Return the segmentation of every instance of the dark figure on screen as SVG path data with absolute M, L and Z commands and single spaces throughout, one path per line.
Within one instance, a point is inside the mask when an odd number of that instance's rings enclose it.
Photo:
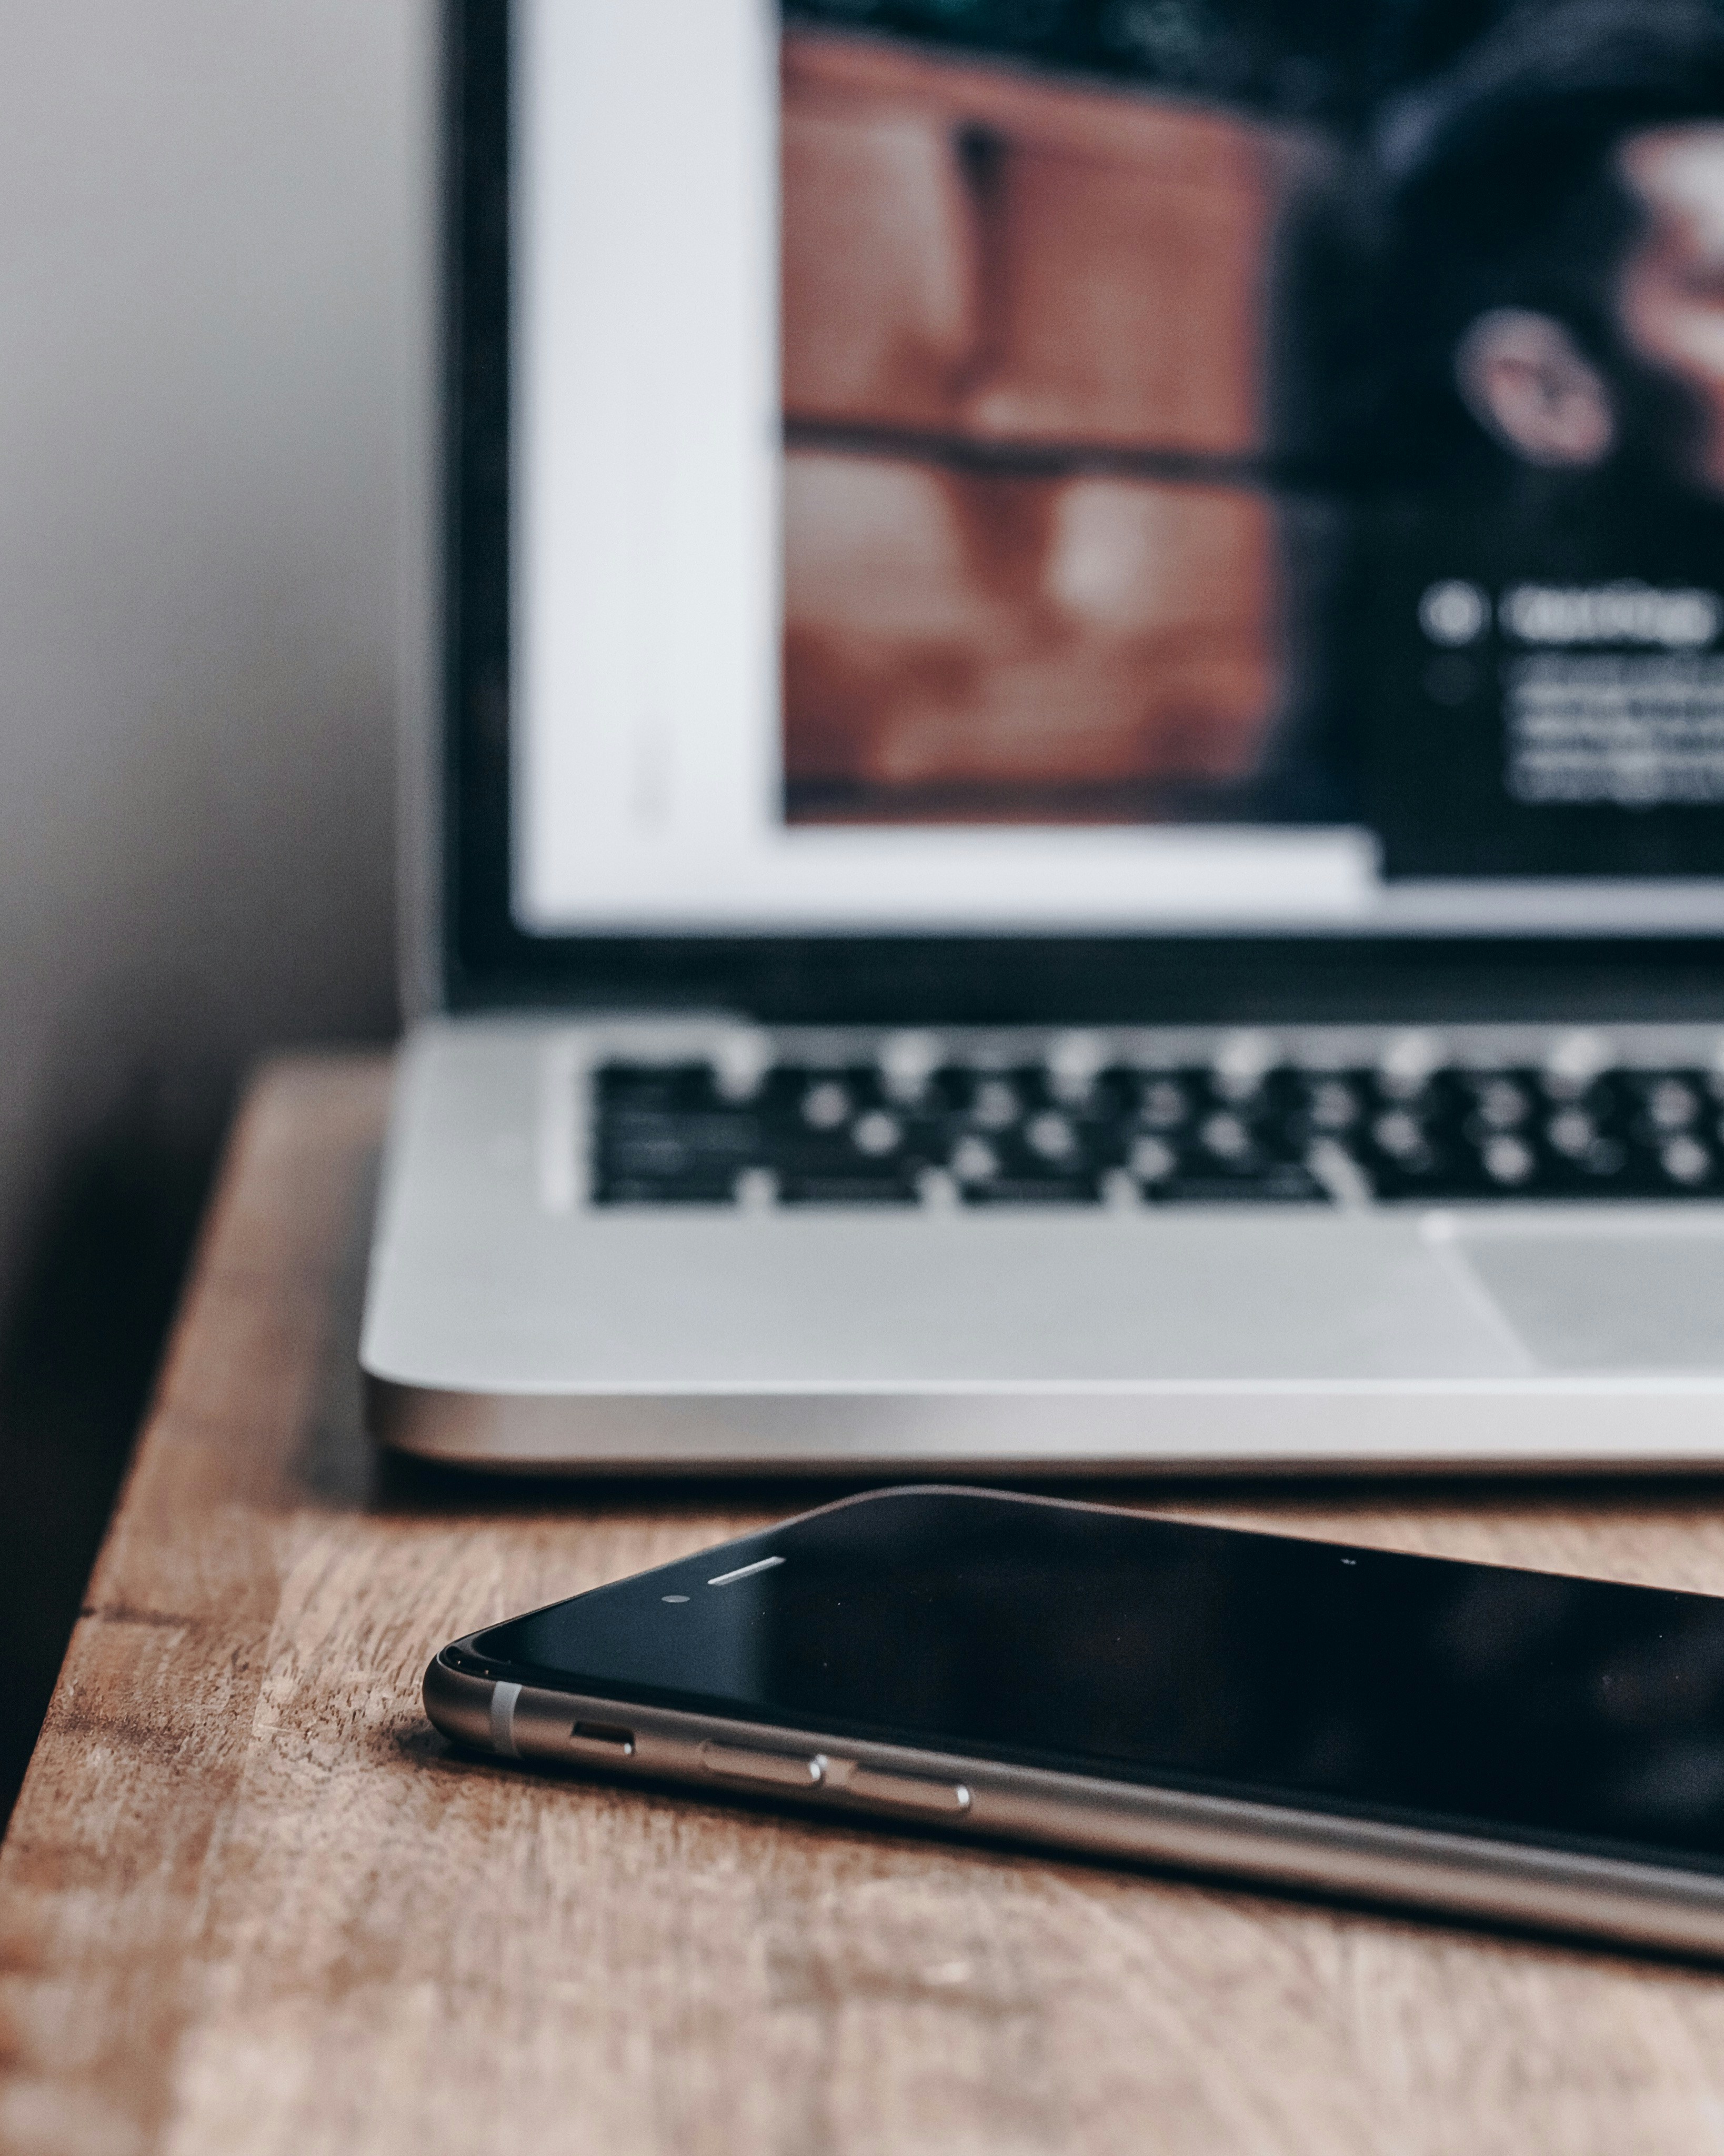
M 1393 873 L 1716 873 L 1724 779 L 1724 674 L 1710 654 L 1724 624 L 1724 17 L 1705 0 L 1562 0 L 1515 11 L 1443 71 L 1390 102 L 1375 132 L 1383 210 L 1378 303 L 1369 341 L 1378 388 L 1374 421 L 1361 434 L 1374 503 L 1361 551 L 1367 639 L 1359 702 L 1367 802 Z

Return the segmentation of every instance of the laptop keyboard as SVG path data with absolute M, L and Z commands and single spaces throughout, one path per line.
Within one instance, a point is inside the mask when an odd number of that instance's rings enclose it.
M 1724 1197 L 1724 1072 L 1696 1067 L 1584 1069 L 1471 1065 L 1459 1060 L 1320 1067 L 1183 1062 L 1162 1067 L 1047 1060 L 974 1064 L 887 1052 L 875 1060 L 788 1060 L 738 1070 L 708 1061 L 612 1060 L 594 1070 L 591 1195 L 599 1205 L 1039 1206 L 1430 1203 L 1504 1199 L 1672 1200 Z

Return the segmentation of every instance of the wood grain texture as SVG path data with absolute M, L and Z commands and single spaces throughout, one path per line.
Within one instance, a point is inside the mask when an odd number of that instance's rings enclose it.
M 680 1553 L 808 1502 L 809 1494 L 518 1490 L 378 1463 L 360 1435 L 352 1360 L 372 1169 L 386 1103 L 379 1064 L 279 1065 L 257 1087 L 242 1120 L 156 1400 L 0 1862 L 0 2146 L 11 2156 L 381 2150 L 808 2151 L 1432 2152 L 1563 2151 L 1563 2156 L 1724 2149 L 1724 1977 L 1032 1856 L 984 1851 L 454 1762 L 422 1719 L 417 1686 L 434 1648 L 473 1625 Z M 1167 1510 L 1724 1591 L 1724 1504 L 1714 1491 L 1399 1491 L 1206 1503 L 1165 1490 Z

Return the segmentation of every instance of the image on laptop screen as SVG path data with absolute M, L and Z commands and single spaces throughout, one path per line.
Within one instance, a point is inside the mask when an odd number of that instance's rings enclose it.
M 652 8 L 526 0 L 516 11 L 515 906 L 525 927 L 1716 927 L 1724 919 L 1724 13 L 1711 0 L 663 0 Z

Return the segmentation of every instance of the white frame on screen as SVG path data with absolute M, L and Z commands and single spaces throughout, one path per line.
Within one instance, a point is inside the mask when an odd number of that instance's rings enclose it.
M 511 366 L 513 915 L 530 934 L 928 932 L 1650 933 L 1724 930 L 1724 880 L 1383 883 L 1370 833 L 1338 828 L 787 827 L 781 815 L 777 10 L 772 0 L 514 0 Z

